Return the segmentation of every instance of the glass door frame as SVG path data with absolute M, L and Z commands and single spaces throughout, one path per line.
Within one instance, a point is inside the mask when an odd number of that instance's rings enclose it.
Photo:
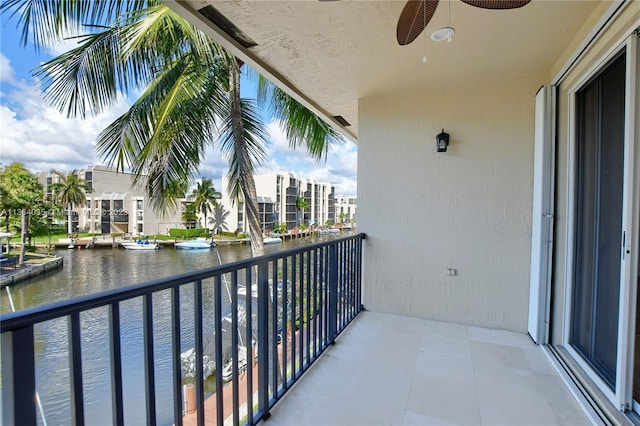
M 626 373 L 624 401 L 626 407 L 640 414 L 640 401 L 634 401 L 633 396 L 635 346 L 636 329 L 637 317 L 640 313 L 637 309 L 637 302 L 638 284 L 640 273 L 640 103 L 640 26 L 629 38 L 627 45 L 627 83 L 629 96 L 626 100 L 625 108 L 628 112 L 626 121 L 625 138 L 629 142 L 625 148 L 625 182 L 631 183 L 625 187 L 624 199 L 629 203 L 624 210 L 627 215 L 623 220 L 623 229 L 627 230 L 623 253 L 624 259 L 622 273 L 623 284 L 627 284 L 622 289 L 625 293 L 627 303 L 621 301 L 621 313 L 627 316 L 626 328 L 620 329 L 627 334 L 625 338 L 627 345 L 625 353 L 626 358 L 619 361 L 619 367 L 625 368 Z
M 638 36 L 635 32 L 623 38 L 601 57 L 569 90 L 569 121 L 568 130 L 569 150 L 568 163 L 569 176 L 566 247 L 565 294 L 562 338 L 563 346 L 577 363 L 611 403 L 623 412 L 633 407 L 633 371 L 637 283 L 640 216 L 639 200 L 640 184 L 640 120 L 638 116 L 640 109 L 639 80 L 640 60 Z M 621 263 L 616 373 L 615 389 L 611 389 L 595 371 L 570 344 L 570 330 L 573 294 L 573 282 L 575 255 L 574 250 L 576 215 L 576 186 L 577 112 L 577 94 L 590 80 L 607 66 L 611 60 L 624 49 L 626 57 L 625 102 L 623 211 L 622 226 L 624 237 L 624 247 L 620 247 Z

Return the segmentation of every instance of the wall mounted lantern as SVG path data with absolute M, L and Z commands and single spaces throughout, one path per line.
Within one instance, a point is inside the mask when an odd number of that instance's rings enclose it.
M 443 128 L 442 132 L 436 136 L 437 148 L 437 152 L 446 152 L 449 144 L 449 134 L 445 133 Z

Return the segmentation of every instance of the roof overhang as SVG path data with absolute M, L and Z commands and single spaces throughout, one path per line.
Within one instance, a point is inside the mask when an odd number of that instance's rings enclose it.
M 358 101 L 368 97 L 417 92 L 442 87 L 494 80 L 520 75 L 541 74 L 550 78 L 557 61 L 577 44 L 576 39 L 588 32 L 600 10 L 606 10 L 614 1 L 558 0 L 534 0 L 525 7 L 512 10 L 486 10 L 470 6 L 458 0 L 441 1 L 432 20 L 421 36 L 408 46 L 399 46 L 396 40 L 396 23 L 406 1 L 378 1 L 350 0 L 335 1 L 209 0 L 185 1 L 166 1 L 173 8 L 259 72 L 271 79 L 306 106 L 332 124 L 354 142 L 358 134 Z M 427 39 L 434 30 L 450 25 L 456 29 L 453 42 L 437 42 Z M 425 46 L 428 61 L 424 64 Z

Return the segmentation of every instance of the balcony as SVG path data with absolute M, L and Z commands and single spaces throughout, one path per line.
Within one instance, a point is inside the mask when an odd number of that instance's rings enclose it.
M 401 425 L 587 425 L 592 423 L 582 410 L 541 347 L 534 344 L 528 336 L 511 332 L 363 311 L 336 340 L 299 382 L 271 411 L 267 426 L 300 425 L 365 425 L 378 424 Z
M 110 383 L 112 424 L 124 424 L 128 377 L 123 376 L 122 348 L 128 343 L 121 329 L 121 317 L 127 315 L 125 307 L 131 301 L 141 305 L 140 325 L 144 349 L 136 354 L 144 374 L 144 403 L 138 410 L 148 424 L 195 424 L 232 422 L 253 424 L 268 416 L 271 408 L 291 387 L 361 310 L 361 266 L 363 234 L 353 236 L 229 264 L 1 316 L 3 424 L 36 425 L 39 417 L 36 360 L 43 355 L 41 346 L 34 340 L 35 328 L 54 321 L 68 324 L 68 351 L 62 354 L 62 365 L 69 365 L 69 388 L 61 398 L 60 404 L 66 404 L 70 417 L 65 423 L 83 425 L 91 409 L 91 398 L 86 396 L 84 384 L 96 380 L 96 374 L 87 362 L 87 355 L 104 349 L 88 346 L 82 332 L 93 326 L 84 321 L 102 314 L 107 325 L 108 367 L 103 380 Z M 158 417 L 160 411 L 167 412 L 167 407 L 171 407 L 167 416 Z
M 69 423 L 84 425 L 87 400 L 83 393 L 83 382 L 96 379 L 83 369 L 84 356 L 96 348 L 86 348 L 81 338 L 82 320 L 98 309 L 108 309 L 110 375 L 113 424 L 126 424 L 122 406 L 127 389 L 123 385 L 121 358 L 120 305 L 134 299 L 141 303 L 144 350 L 139 355 L 144 381 L 146 406 L 139 407 L 149 424 L 255 424 L 269 417 L 268 425 L 303 424 L 589 424 L 588 420 L 544 352 L 524 334 L 361 311 L 361 267 L 364 234 L 348 237 L 56 304 L 1 316 L 2 354 L 3 424 L 36 425 L 37 419 L 35 358 L 34 326 L 61 318 L 69 323 L 69 354 L 70 376 L 68 397 L 71 406 Z M 208 396 L 204 381 L 206 332 L 213 327 L 214 346 L 214 391 Z M 180 359 L 185 350 L 183 335 L 194 334 L 194 382 L 185 388 L 185 371 Z M 153 305 L 167 302 L 165 322 L 170 324 L 170 342 L 158 342 L 153 336 L 159 319 L 153 313 Z M 160 404 L 172 406 L 171 420 L 157 418 Z M 172 378 L 169 394 L 163 393 L 157 379 L 165 375 Z M 165 361 L 159 351 L 161 347 L 169 348 Z M 222 305 L 228 294 L 228 312 Z

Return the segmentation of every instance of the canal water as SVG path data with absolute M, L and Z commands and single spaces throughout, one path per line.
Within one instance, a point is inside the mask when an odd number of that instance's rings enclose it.
M 218 254 L 222 263 L 251 258 L 250 245 L 229 245 L 207 250 L 180 250 L 165 248 L 155 251 L 133 251 L 121 249 L 63 250 L 55 252 L 64 258 L 64 268 L 11 286 L 11 292 L 16 310 L 32 307 L 152 280 L 219 265 Z M 36 385 L 48 425 L 67 425 L 71 420 L 69 391 L 68 322 L 64 319 L 39 324 L 35 329 L 36 367 Z M 108 312 L 106 307 L 82 313 L 81 318 L 82 350 L 85 406 L 85 423 L 91 425 L 111 425 L 111 399 Z M 125 423 L 129 425 L 145 424 L 145 405 L 142 321 L 142 300 L 138 298 L 122 303 L 120 307 L 124 404 Z M 171 350 L 170 293 L 166 291 L 153 296 L 154 334 L 154 351 L 156 374 L 156 401 L 158 425 L 172 425 Z M 181 289 L 181 340 L 182 352 L 194 346 L 193 324 L 193 286 L 188 285 Z M 204 327 L 206 332 L 213 329 L 213 289 L 203 284 Z M 307 238 L 264 247 L 267 254 L 301 245 L 310 244 L 319 240 Z M 4 290 L 0 299 L 2 313 L 11 312 L 7 294 Z M 223 298 L 223 315 L 230 313 L 228 298 Z

